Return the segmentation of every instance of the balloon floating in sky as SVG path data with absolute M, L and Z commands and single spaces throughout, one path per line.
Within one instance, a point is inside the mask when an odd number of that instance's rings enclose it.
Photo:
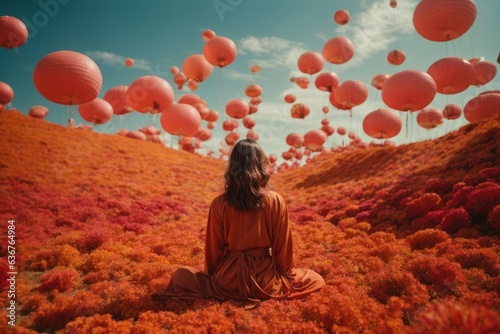
M 96 98 L 89 102 L 79 105 L 78 110 L 79 114 L 85 121 L 93 123 L 96 125 L 99 124 L 103 124 L 110 120 L 113 115 L 113 109 L 111 105 L 105 100 L 100 98 Z
M 437 91 L 436 84 L 431 76 L 427 73 L 416 70 L 405 70 L 394 74 L 389 78 L 386 81 L 382 88 L 382 99 L 388 107 L 401 111 L 415 111 L 423 109 L 431 103 L 435 96 Z
M 63 50 L 51 53 L 42 58 L 35 67 L 33 74 L 33 80 L 35 86 L 42 96 L 51 101 L 59 104 L 68 105 L 82 104 L 91 101 L 97 97 L 102 87 L 102 75 L 100 69 L 92 59 L 85 55 L 74 51 Z
M 368 90 L 366 86 L 362 81 L 356 80 L 347 80 L 338 86 L 333 92 L 335 96 L 335 99 L 339 104 L 348 109 L 350 109 L 356 106 L 360 105 L 366 101 L 368 97 Z
M 391 8 L 396 8 L 398 4 L 397 1 L 398 0 L 391 0 L 389 4 Z
M 323 69 L 324 65 L 324 60 L 321 54 L 311 51 L 309 51 L 304 53 L 299 57 L 298 62 L 298 68 L 302 73 L 311 74 L 311 75 L 319 72 Z
M 0 106 L 5 105 L 9 103 L 13 100 L 14 96 L 14 92 L 11 86 L 8 84 L 4 82 L 0 82 Z
M 304 119 L 306 117 L 310 114 L 310 107 L 303 103 L 297 103 L 291 106 L 290 113 L 292 118 L 300 119 Z
M 28 31 L 26 25 L 19 19 L 15 17 L 9 16 L 0 16 L 0 46 L 6 48 L 15 48 L 19 47 L 24 44 L 27 40 L 28 36 Z
M 245 89 L 245 93 L 248 97 L 253 98 L 259 97 L 262 93 L 262 89 L 260 85 L 256 84 L 249 84 Z
M 496 66 L 491 62 L 477 58 L 473 58 L 468 61 L 472 64 L 475 73 L 474 78 L 471 85 L 477 86 L 481 86 L 486 84 L 490 82 L 496 76 L 497 70 Z
M 334 15 L 334 20 L 337 24 L 342 25 L 344 25 L 348 23 L 350 19 L 350 15 L 349 12 L 343 9 L 336 11 Z
M 304 136 L 304 146 L 314 152 L 321 151 L 323 148 L 323 144 L 326 142 L 327 138 L 327 134 L 323 131 L 318 129 L 316 130 L 312 130 L 307 132 Z
M 131 67 L 134 65 L 134 60 L 131 58 L 126 58 L 124 62 L 126 66 L 130 68 Z
M 462 108 L 459 105 L 451 103 L 445 106 L 442 112 L 445 119 L 452 120 L 457 119 L 461 116 L 462 112 Z
M 352 42 L 348 38 L 341 36 L 337 36 L 327 41 L 323 47 L 322 54 L 326 61 L 333 64 L 342 64 L 347 62 L 353 57 L 354 53 L 354 46 Z
M 250 72 L 253 73 L 257 73 L 261 71 L 261 67 L 257 65 L 253 65 L 252 67 L 251 65 Z
M 172 135 L 191 137 L 196 133 L 201 123 L 201 117 L 198 111 L 192 106 L 188 104 L 176 103 L 162 113 L 160 119 L 161 125 L 165 131 Z
M 319 74 L 318 75 L 315 80 L 315 85 L 319 90 L 324 91 L 331 92 L 340 85 L 340 80 L 337 74 L 333 72 L 323 72 Z
M 207 61 L 203 55 L 199 54 L 194 54 L 187 57 L 184 61 L 182 67 L 182 71 L 188 79 L 193 80 L 197 82 L 202 82 L 209 77 L 213 70 L 213 66 Z
M 383 86 L 386 81 L 391 75 L 387 74 L 378 74 L 374 76 L 371 81 L 371 85 L 378 90 L 381 90 Z
M 477 12 L 476 6 L 473 0 L 421 0 L 415 8 L 413 15 L 413 24 L 417 32 L 423 37 L 431 41 L 442 42 L 449 41 L 458 38 L 468 31 L 473 24 L 476 18 Z
M 398 65 L 403 64 L 406 58 L 406 54 L 401 50 L 396 50 L 393 50 L 388 53 L 387 58 L 388 63 L 394 65 Z
M 135 110 L 141 113 L 150 113 L 155 114 L 160 113 L 168 109 L 172 106 L 174 98 L 174 91 L 168 82 L 164 79 L 160 77 L 147 75 L 148 76 L 143 76 L 133 81 L 127 90 L 126 95 L 126 103 Z
M 437 109 L 432 107 L 428 107 L 421 110 L 417 115 L 417 121 L 418 125 L 425 129 L 429 130 L 434 128 L 442 124 L 443 122 L 443 115 L 441 111 Z
M 36 105 L 31 107 L 28 113 L 28 115 L 34 118 L 41 119 L 45 118 L 48 114 L 49 112 L 48 108 L 38 105 Z
M 363 124 L 363 129 L 366 134 L 371 137 L 377 139 L 383 139 L 390 138 L 394 137 L 399 134 L 402 128 L 402 121 L 400 116 L 398 112 L 390 110 L 391 109 L 382 108 L 371 112 L 364 117 Z
M 126 93 L 129 86 L 122 85 L 109 88 L 104 95 L 103 99 L 109 103 L 112 107 L 114 115 L 124 115 L 129 113 L 133 111 L 133 108 L 128 105 L 126 101 Z
M 232 63 L 235 59 L 237 55 L 237 48 L 235 43 L 230 39 L 226 37 L 220 36 L 216 36 L 206 42 L 203 48 L 203 54 L 208 62 L 214 66 L 222 68 Z
M 495 117 L 500 115 L 500 92 L 489 92 L 487 91 L 480 94 L 468 101 L 463 110 L 464 115 L 466 119 L 470 122 L 474 122 L 478 120 L 491 117 Z
M 443 94 L 454 94 L 462 92 L 470 86 L 474 79 L 475 75 L 474 68 L 470 62 L 462 58 L 456 57 L 447 57 L 438 60 L 432 64 L 427 71 L 427 72 L 433 79 L 436 84 L 437 92 Z
M 249 107 L 248 103 L 240 99 L 232 99 L 227 102 L 226 107 L 226 113 L 231 117 L 236 119 L 240 119 L 243 118 L 248 115 L 249 111 Z
M 207 29 L 202 32 L 202 39 L 206 42 L 210 40 L 216 36 L 216 34 L 213 30 Z

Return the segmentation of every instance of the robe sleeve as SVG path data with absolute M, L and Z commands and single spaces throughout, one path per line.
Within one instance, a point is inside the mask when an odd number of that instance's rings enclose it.
M 289 224 L 289 215 L 287 206 L 283 199 L 279 196 L 276 204 L 277 206 L 277 220 L 273 224 L 273 251 L 276 263 L 277 263 L 278 267 L 283 274 L 289 273 L 294 268 L 293 253 L 293 247 L 292 236 Z
M 223 229 L 222 212 L 220 201 L 214 200 L 210 207 L 207 221 L 207 225 L 205 247 L 205 272 L 209 275 L 213 275 L 220 261 L 224 251 L 225 243 Z

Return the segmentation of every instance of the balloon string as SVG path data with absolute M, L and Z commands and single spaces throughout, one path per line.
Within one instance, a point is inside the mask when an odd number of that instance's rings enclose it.
M 219 108 L 221 115 L 223 114 L 222 101 L 222 67 L 219 67 Z

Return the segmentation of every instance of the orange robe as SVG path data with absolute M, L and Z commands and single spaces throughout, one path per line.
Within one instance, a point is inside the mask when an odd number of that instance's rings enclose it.
M 205 254 L 205 272 L 189 267 L 182 267 L 175 271 L 165 293 L 160 296 L 169 297 L 177 297 L 182 299 L 213 298 L 232 301 L 238 304 L 258 305 L 261 300 L 272 299 L 302 298 L 324 286 L 325 282 L 321 276 L 312 270 L 294 268 L 292 236 L 289 224 L 287 205 L 279 194 L 271 191 L 264 201 L 264 207 L 253 211 L 239 211 L 226 203 L 221 195 L 215 198 L 210 207 L 207 224 Z

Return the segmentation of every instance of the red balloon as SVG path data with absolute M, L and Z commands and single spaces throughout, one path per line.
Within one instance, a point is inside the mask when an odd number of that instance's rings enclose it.
M 180 95 L 177 101 L 177 103 L 190 104 L 188 105 L 194 106 L 199 103 L 205 104 L 203 100 L 197 94 L 191 93 Z
M 459 105 L 451 103 L 445 106 L 442 113 L 444 118 L 450 120 L 458 119 L 461 115 L 462 113 L 462 109 Z
M 432 102 L 436 94 L 436 85 L 432 77 L 427 73 L 415 70 L 405 70 L 392 75 L 385 83 L 382 89 L 382 99 L 388 107 L 401 111 L 415 111 L 423 109 Z
M 113 113 L 116 115 L 122 115 L 127 114 L 133 111 L 133 108 L 128 105 L 126 101 L 126 93 L 128 89 L 128 86 L 121 85 L 123 86 L 116 86 L 111 88 L 107 90 L 103 98 L 106 101 L 111 105 L 113 109 Z
M 206 42 L 203 48 L 203 54 L 208 62 L 214 66 L 222 68 L 232 63 L 235 59 L 237 55 L 237 48 L 234 42 L 230 38 L 220 36 L 216 36 Z
M 106 101 L 100 98 L 96 98 L 89 102 L 79 105 L 78 110 L 80 115 L 85 121 L 93 123 L 96 125 L 99 124 L 103 124 L 110 120 L 113 115 L 113 109 L 111 105 Z
M 292 119 L 293 118 L 303 119 L 310 114 L 310 109 L 306 104 L 302 103 L 297 103 L 292 106 L 290 111 Z
M 216 124 L 215 122 L 208 122 L 207 124 L 207 128 L 211 130 L 215 128 Z
M 251 117 L 249 116 L 245 116 L 247 117 L 243 118 L 242 122 L 245 128 L 250 129 L 251 129 L 256 125 L 256 121 Z
M 467 89 L 473 81 L 475 75 L 474 68 L 466 59 L 455 57 L 446 57 L 435 62 L 428 68 L 427 72 L 433 79 L 436 85 L 437 92 L 443 94 L 454 94 L 459 93 Z
M 176 75 L 179 73 L 179 68 L 176 66 L 171 66 L 170 70 L 171 74 L 175 76 Z
M 330 63 L 337 64 L 342 64 L 347 62 L 353 57 L 354 53 L 354 47 L 351 41 L 345 37 L 339 36 L 331 39 L 326 42 L 322 52 L 324 59 Z
M 138 130 L 149 136 L 156 135 L 157 135 L 161 134 L 161 130 L 156 128 L 153 126 L 145 126 Z
M 31 107 L 28 113 L 28 115 L 34 118 L 41 119 L 42 119 L 47 116 L 49 111 L 47 107 L 36 105 L 32 107 Z
M 342 136 L 346 134 L 347 132 L 345 128 L 343 127 L 338 127 L 337 129 L 337 133 Z
M 405 53 L 401 50 L 393 50 L 388 53 L 387 58 L 388 63 L 394 65 L 399 65 L 403 63 L 405 61 L 406 57 Z
M 417 117 L 417 123 L 423 128 L 429 130 L 438 126 L 442 124 L 443 122 L 443 115 L 441 111 L 436 108 L 430 107 L 422 109 L 418 114 Z
M 417 32 L 423 37 L 432 41 L 442 42 L 455 39 L 467 32 L 474 22 L 476 18 L 476 6 L 473 0 L 422 0 L 416 7 L 413 14 L 413 24 Z
M 183 86 L 187 80 L 187 79 L 186 75 L 182 72 L 178 72 L 178 73 L 174 75 L 174 84 L 175 82 L 178 86 L 178 89 L 182 89 Z
M 312 130 L 308 132 L 304 135 L 304 146 L 314 152 L 320 151 L 323 149 L 323 145 L 326 141 L 327 139 L 327 135 L 324 131 L 317 129 L 319 130 Z
M 209 114 L 209 110 L 207 105 L 203 103 L 197 103 L 192 106 L 195 107 L 199 113 L 202 120 L 206 120 Z
M 336 73 L 332 72 L 323 72 L 319 74 L 318 75 L 315 80 L 315 85 L 319 90 L 324 91 L 331 92 L 340 85 L 340 81 L 339 77 Z
M 167 110 L 173 105 L 174 97 L 174 91 L 168 82 L 164 79 L 160 77 L 147 75 L 134 80 L 126 92 L 126 102 L 135 110 L 141 113 L 145 113 L 149 112 L 153 114 L 160 113 Z
M 186 76 L 189 79 L 193 80 L 197 82 L 202 82 L 209 77 L 213 70 L 213 66 L 208 62 L 203 55 L 199 54 L 194 54 L 187 57 L 184 61 L 182 67 L 182 71 Z
M 262 93 L 262 89 L 260 85 L 256 84 L 249 84 L 245 89 L 245 93 L 248 97 L 252 98 L 260 96 Z
M 496 66 L 491 62 L 475 58 L 468 61 L 473 65 L 475 75 L 471 85 L 477 86 L 481 86 L 486 84 L 490 82 L 496 76 L 497 70 Z
M 197 90 L 198 86 L 198 82 L 195 81 L 191 79 L 189 79 L 187 85 L 190 90 L 193 91 Z
M 249 102 L 252 105 L 260 105 L 258 104 L 262 103 L 262 99 L 259 95 L 258 97 L 252 97 Z
M 307 89 L 310 82 L 308 78 L 304 77 L 296 77 L 294 81 L 299 87 L 303 89 Z
M 240 119 L 243 118 L 248 115 L 249 111 L 249 107 L 248 103 L 240 99 L 232 99 L 226 103 L 226 113 L 231 117 L 236 119 Z
M 350 108 L 345 106 L 336 100 L 335 93 L 336 92 L 332 91 L 329 96 L 329 100 L 332 105 L 333 106 L 338 109 L 341 110 L 349 110 Z
M 134 60 L 131 58 L 126 58 L 124 62 L 127 67 L 132 67 L 134 63 Z
M 9 16 L 0 16 L 0 46 L 6 48 L 16 48 L 22 45 L 27 41 L 28 35 L 28 31 L 26 25 L 19 19 L 15 17 Z
M 126 137 L 134 139 L 142 140 L 146 141 L 147 139 L 147 135 L 142 132 L 134 130 L 130 131 L 128 131 L 125 135 Z
M 329 112 L 329 107 L 327 106 L 323 106 L 322 111 L 324 114 L 328 114 Z
M 210 139 L 212 136 L 212 135 L 211 131 L 205 128 L 201 127 L 199 127 L 197 131 L 193 136 L 194 137 L 200 139 L 201 141 L 205 141 Z
M 387 109 L 382 108 L 371 112 L 367 114 L 363 121 L 363 129 L 365 133 L 369 136 L 373 138 L 380 139 L 390 138 L 394 137 L 400 133 L 402 126 L 402 121 L 400 116 L 398 112 Z
M 201 124 L 201 118 L 199 113 L 193 106 L 181 103 L 176 103 L 162 113 L 160 119 L 162 128 L 168 133 L 172 135 L 190 137 L 196 133 Z
M 377 74 L 372 78 L 371 85 L 375 88 L 379 90 L 381 90 L 383 86 L 386 81 L 391 75 L 387 74 Z
M 14 92 L 11 86 L 8 84 L 4 82 L 0 82 L 0 106 L 6 105 L 12 101 L 14 97 Z
M 324 124 L 326 125 L 322 125 L 321 130 L 328 136 L 330 136 L 334 134 L 335 133 L 335 129 L 330 125 L 328 124 Z
M 284 99 L 286 103 L 291 103 L 295 102 L 296 98 L 294 94 L 289 94 L 285 95 Z
M 336 11 L 334 15 L 334 20 L 337 24 L 342 25 L 344 25 L 348 23 L 350 19 L 350 15 L 349 12 L 343 9 Z
M 303 146 L 304 141 L 304 137 L 301 135 L 297 133 L 291 133 L 287 135 L 286 139 L 286 143 L 291 146 L 295 148 L 299 148 Z
M 226 120 L 222 123 L 222 127 L 224 131 L 232 131 L 238 127 L 238 121 L 234 119 L 228 119 L 230 120 Z
M 209 112 L 205 120 L 210 123 L 211 122 L 215 122 L 217 121 L 219 117 L 219 113 L 215 110 L 211 109 L 209 109 Z
M 485 92 L 480 94 L 468 101 L 463 110 L 464 115 L 466 119 L 470 122 L 474 122 L 478 120 L 493 117 L 497 117 L 500 113 L 500 93 L 492 93 Z
M 397 0 L 391 0 L 390 3 L 390 7 L 392 8 L 396 8 L 398 3 L 397 4 Z
M 202 39 L 206 42 L 210 40 L 216 36 L 216 33 L 213 31 L 209 29 L 207 29 L 202 32 Z
M 309 51 L 304 53 L 299 57 L 298 62 L 298 68 L 302 73 L 311 74 L 311 75 L 319 72 L 324 68 L 324 62 L 323 57 L 318 52 Z
M 261 67 L 257 65 L 253 65 L 252 67 L 251 65 L 250 71 L 253 73 L 257 73 L 261 71 Z
M 368 90 L 366 86 L 362 81 L 356 80 L 347 80 L 338 86 L 333 92 L 335 96 L 336 101 L 346 108 L 350 109 L 363 103 L 367 100 L 368 96 Z
M 247 132 L 246 138 L 248 139 L 252 139 L 256 141 L 260 138 L 259 137 L 257 133 L 255 133 L 254 129 L 253 131 L 253 127 L 251 130 L 250 128 Z
M 233 146 L 240 138 L 240 134 L 236 132 L 230 132 L 230 133 L 226 135 L 225 140 L 227 145 Z
M 97 97 L 102 87 L 102 75 L 100 70 L 96 63 L 86 55 L 72 51 L 65 50 L 53 52 L 49 54 L 40 60 L 35 67 L 33 74 L 33 78 L 35 86 L 42 96 L 51 101 L 60 104 L 69 105 L 82 104 L 91 101 Z
M 253 114 L 257 112 L 258 110 L 258 105 L 250 103 L 249 104 L 249 114 Z
M 270 154 L 268 158 L 270 163 L 273 163 L 277 161 L 277 157 L 276 154 Z

